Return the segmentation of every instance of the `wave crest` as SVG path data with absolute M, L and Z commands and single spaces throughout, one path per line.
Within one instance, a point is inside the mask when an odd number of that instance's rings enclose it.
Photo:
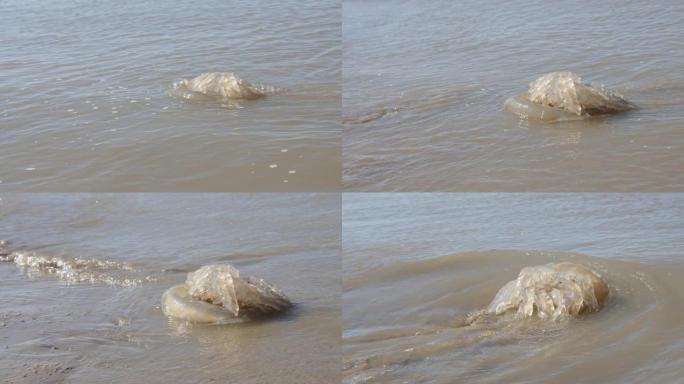
M 2 249 L 5 244 L 0 244 L 0 261 L 13 263 L 30 276 L 48 275 L 56 277 L 70 284 L 87 282 L 92 284 L 101 283 L 118 287 L 129 287 L 138 286 L 152 279 L 151 277 L 139 278 L 134 277 L 135 270 L 129 263 L 89 258 L 85 258 L 47 255 L 29 251 L 16 251 L 10 252 Z

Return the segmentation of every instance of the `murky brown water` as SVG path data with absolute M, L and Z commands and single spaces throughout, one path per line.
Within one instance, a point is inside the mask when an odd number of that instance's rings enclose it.
M 544 195 L 526 194 L 346 194 L 343 203 L 343 383 L 490 383 L 513 382 L 542 383 L 609 383 L 676 383 L 684 372 L 684 315 L 680 309 L 684 295 L 681 230 L 682 226 L 682 195 L 629 194 Z M 468 314 L 486 308 L 503 285 L 516 278 L 522 268 L 560 261 L 573 262 L 596 270 L 608 284 L 610 292 L 606 307 L 597 313 L 554 321 L 498 316 L 469 324 Z
M 2 383 L 103 383 L 107 382 L 140 383 L 188 382 L 285 383 L 339 383 L 341 315 L 340 309 L 339 194 L 64 194 L 2 194 L 0 202 L 0 236 L 13 242 L 8 248 L 63 262 L 74 270 L 22 267 L 10 262 L 0 262 L 0 365 Z M 185 282 L 186 274 L 207 264 L 232 263 L 246 275 L 256 275 L 280 287 L 294 303 L 294 308 L 275 318 L 224 325 L 195 325 L 167 318 L 160 309 L 162 293 L 171 286 Z M 92 261 L 77 266 L 76 259 Z
M 324 191 L 339 190 L 341 161 L 340 89 L 341 75 L 341 5 L 338 1 L 256 2 L 251 1 L 190 3 L 181 4 L 171 1 L 127 1 L 97 5 L 82 1 L 6 1 L 0 4 L 0 128 L 0 188 L 7 191 Z M 188 100 L 168 94 L 174 82 L 206 72 L 234 71 L 247 81 L 283 88 L 283 92 L 258 100 L 231 103 L 208 100 Z
M 682 3 L 675 1 L 653 3 L 608 1 L 597 4 L 588 1 L 560 4 L 533 0 L 522 2 L 489 1 L 347 1 L 343 8 L 343 42 L 344 189 L 350 191 L 683 191 L 684 115 L 680 107 L 684 101 L 683 51 L 681 43 Z M 570 122 L 550 123 L 525 120 L 503 110 L 505 100 L 526 91 L 529 83 L 547 72 L 574 71 L 589 82 L 603 84 L 622 93 L 639 108 L 623 114 Z
M 684 194 L 643 192 L 684 192 L 684 59 L 682 2 L 592 2 L 401 0 L 206 1 L 185 3 L 145 0 L 112 2 L 11 0 L 0 2 L 0 379 L 4 383 L 395 383 L 674 383 L 684 378 L 684 255 Z

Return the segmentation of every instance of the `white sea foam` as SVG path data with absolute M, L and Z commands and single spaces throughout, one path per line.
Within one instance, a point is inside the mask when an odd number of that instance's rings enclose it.
M 151 280 L 151 277 L 134 277 L 135 269 L 128 263 L 100 259 L 50 255 L 29 251 L 3 251 L 4 244 L 0 244 L 0 261 L 11 262 L 31 276 L 48 275 L 54 276 L 68 283 L 100 283 L 120 287 L 129 287 L 141 285 L 144 281 Z

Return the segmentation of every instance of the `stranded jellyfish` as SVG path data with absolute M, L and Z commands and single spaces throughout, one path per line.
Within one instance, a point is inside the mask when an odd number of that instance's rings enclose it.
M 497 315 L 508 313 L 513 313 L 521 317 L 536 317 L 544 319 L 557 319 L 568 316 L 572 316 L 599 311 L 605 304 L 609 295 L 609 288 L 598 273 L 584 266 L 572 263 L 563 262 L 523 268 L 516 279 L 511 281 L 501 288 L 489 306 L 487 312 Z
M 165 292 L 162 297 L 162 309 L 165 315 L 192 322 L 221 324 L 238 322 L 247 317 L 269 315 L 286 310 L 292 305 L 287 296 L 279 289 L 267 283 L 262 279 L 250 276 L 242 276 L 236 268 L 227 264 L 204 266 L 197 270 L 188 274 L 185 284 L 172 287 Z
M 635 107 L 618 93 L 601 86 L 596 86 L 583 82 L 581 78 L 572 72 L 552 72 L 541 77 L 531 83 L 527 93 L 519 96 L 508 98 L 504 104 L 505 109 L 523 118 L 547 121 L 559 121 L 578 120 L 592 116 L 622 112 Z

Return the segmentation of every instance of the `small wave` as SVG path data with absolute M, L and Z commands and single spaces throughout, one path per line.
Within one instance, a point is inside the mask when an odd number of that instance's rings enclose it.
M 7 240 L 0 240 L 0 258 L 6 257 L 10 252 L 9 250 L 10 242 Z
M 402 108 L 396 107 L 389 108 L 388 107 L 366 113 L 360 116 L 354 117 L 344 118 L 342 122 L 344 124 L 363 124 L 377 120 L 385 116 L 386 115 L 399 112 Z
M 451 108 L 455 105 L 463 105 L 468 104 L 468 100 L 478 96 L 485 91 L 480 85 L 468 84 L 455 84 L 457 85 L 431 87 L 414 89 L 409 91 L 402 92 L 400 96 L 386 99 L 368 106 L 358 111 L 353 106 L 345 109 L 345 111 L 352 111 L 353 115 L 343 116 L 342 123 L 348 125 L 355 125 L 368 123 L 403 112 L 415 112 L 408 115 L 423 114 L 428 113 L 433 114 L 437 110 L 446 110 Z
M 259 99 L 271 94 L 278 92 L 278 88 L 261 84 L 248 82 L 242 79 L 236 74 L 232 72 L 211 72 L 209 73 L 203 73 L 191 79 L 183 79 L 174 83 L 170 92 L 173 96 L 185 99 L 194 100 L 234 101 L 238 100 L 254 100 Z
M 70 284 L 87 282 L 105 284 L 118 287 L 129 287 L 138 286 L 151 279 L 150 277 L 142 278 L 136 278 L 129 275 L 137 272 L 130 264 L 123 262 L 86 258 L 46 255 L 31 251 L 7 251 L 8 241 L 3 244 L 0 244 L 0 261 L 13 263 L 30 276 L 50 275 L 58 278 Z
M 162 295 L 162 310 L 167 316 L 194 322 L 223 324 L 238 321 L 242 318 L 274 314 L 285 310 L 292 305 L 288 297 L 279 289 L 269 284 L 262 279 L 250 276 L 245 277 L 233 266 L 226 264 L 204 266 L 197 270 L 188 274 L 185 284 L 172 287 Z
M 468 252 L 365 268 L 344 281 L 344 295 L 351 319 L 343 334 L 345 348 L 343 374 L 346 383 L 380 383 L 437 381 L 446 375 L 453 381 L 474 382 L 511 381 L 538 368 L 540 361 L 561 370 L 579 365 L 586 367 L 603 358 L 613 361 L 632 359 L 639 350 L 652 343 L 654 349 L 676 348 L 680 340 L 670 335 L 680 333 L 681 315 L 678 310 L 683 288 L 677 277 L 683 272 L 681 264 L 647 264 L 598 258 L 574 253 L 507 250 Z M 591 348 L 592 354 L 567 360 L 567 356 L 578 356 L 577 351 Z M 628 350 L 616 350 L 614 346 L 634 343 Z M 372 302 L 365 301 L 364 297 L 375 297 Z M 501 365 L 502 358 L 511 363 Z
M 550 107 L 532 102 L 526 95 L 519 95 L 521 96 L 509 97 L 504 104 L 504 109 L 516 115 L 521 118 L 528 120 L 536 120 L 548 122 L 557 122 L 583 120 L 582 116 L 557 108 Z

